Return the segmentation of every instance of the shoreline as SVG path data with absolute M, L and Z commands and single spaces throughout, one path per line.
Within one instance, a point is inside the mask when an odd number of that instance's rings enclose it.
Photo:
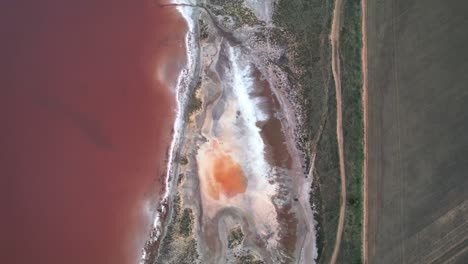
M 7 54 L 7 84 L 5 120 L 8 125 L 4 131 L 9 152 L 4 174 L 15 176 L 13 181 L 7 181 L 4 186 L 5 201 L 16 201 L 5 212 L 9 228 L 4 236 L 9 248 L 4 257 L 5 263 L 138 263 L 149 233 L 157 204 L 164 193 L 164 175 L 166 171 L 167 151 L 170 146 L 176 105 L 173 92 L 180 68 L 184 65 L 184 52 L 181 48 L 185 34 L 185 22 L 176 11 L 159 9 L 150 1 L 135 3 L 131 1 L 89 1 L 50 3 L 11 3 L 5 15 L 5 31 L 19 33 L 11 35 L 4 49 Z M 113 11 L 111 16 L 108 11 L 110 5 Z
M 190 90 L 194 88 L 195 79 L 193 78 L 197 65 L 194 64 L 194 57 L 200 51 L 193 52 L 192 46 L 196 45 L 195 40 L 194 25 L 192 15 L 192 11 L 187 11 L 184 5 L 178 5 L 175 3 L 171 8 L 175 8 L 180 16 L 185 20 L 187 28 L 185 35 L 185 43 L 184 47 L 185 53 L 185 64 L 178 75 L 174 93 L 176 102 L 175 118 L 173 128 L 173 134 L 169 149 L 166 155 L 167 162 L 164 183 L 164 195 L 162 195 L 160 200 L 156 202 L 158 206 L 152 218 L 152 227 L 144 246 L 141 250 L 141 254 L 138 264 L 144 264 L 151 263 L 156 260 L 161 240 L 165 233 L 171 219 L 173 198 L 171 195 L 177 186 L 177 168 L 174 169 L 174 164 L 178 163 L 181 147 L 183 142 L 185 126 L 185 119 L 187 112 Z

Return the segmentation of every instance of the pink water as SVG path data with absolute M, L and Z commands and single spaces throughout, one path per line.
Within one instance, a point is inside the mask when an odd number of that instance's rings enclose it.
M 170 143 L 175 112 L 175 99 L 169 87 L 174 84 L 181 66 L 185 63 L 184 46 L 185 22 L 174 8 L 159 8 L 150 1 L 114 0 L 6 1 L 0 3 L 1 63 L 1 91 L 0 104 L 1 138 L 1 180 L 0 184 L 1 226 L 1 263 L 95 263 L 106 264 L 135 263 L 147 234 L 151 219 L 143 212 L 144 202 L 161 195 L 167 149 Z

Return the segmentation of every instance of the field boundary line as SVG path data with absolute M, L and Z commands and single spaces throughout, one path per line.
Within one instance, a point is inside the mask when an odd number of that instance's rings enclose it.
M 362 76 L 363 83 L 362 84 L 362 98 L 363 120 L 363 152 L 364 156 L 363 173 L 363 179 L 362 192 L 363 204 L 362 206 L 363 210 L 362 223 L 363 221 L 362 238 L 362 258 L 363 264 L 368 264 L 368 240 L 367 236 L 368 220 L 368 193 L 368 181 L 367 177 L 368 163 L 368 148 L 367 144 L 368 116 L 367 110 L 368 100 L 368 96 L 367 92 L 368 86 L 368 74 L 367 41 L 367 0 L 361 0 L 361 24 L 362 46 L 361 56 Z

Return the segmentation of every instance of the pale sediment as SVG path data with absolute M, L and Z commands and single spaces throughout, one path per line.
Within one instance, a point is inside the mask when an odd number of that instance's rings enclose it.
M 241 42 L 252 32 L 264 30 L 263 25 L 237 28 L 227 37 L 219 32 L 219 28 L 227 28 L 236 26 L 215 25 L 210 16 L 201 11 L 192 13 L 191 21 L 201 19 L 207 26 L 200 42 L 200 57 L 192 64 L 201 70 L 192 70 L 197 81 L 197 99 L 187 98 L 185 105 L 190 100 L 201 100 L 201 108 L 193 112 L 183 129 L 180 123 L 179 137 L 174 143 L 168 174 L 167 203 L 170 209 L 158 251 L 157 263 L 184 261 L 191 263 L 235 263 L 241 261 L 257 261 L 261 263 L 313 263 L 316 256 L 315 235 L 315 223 L 309 200 L 311 177 L 304 173 L 304 156 L 297 148 L 295 131 L 297 113 L 290 107 L 291 103 L 285 96 L 289 89 L 284 73 L 268 63 L 269 57 L 278 52 L 277 48 L 264 41 L 259 43 Z M 189 232 L 182 231 L 186 221 L 182 216 L 188 209 L 191 213 Z M 198 25 L 192 24 L 191 30 L 198 30 Z M 267 53 L 261 50 L 268 47 Z

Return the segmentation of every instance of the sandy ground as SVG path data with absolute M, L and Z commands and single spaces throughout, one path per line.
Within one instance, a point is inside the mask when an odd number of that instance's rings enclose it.
M 337 229 L 335 245 L 330 263 L 334 264 L 338 256 L 340 247 L 344 223 L 344 219 L 346 206 L 346 180 L 344 160 L 343 135 L 342 124 L 342 107 L 340 70 L 339 49 L 339 42 L 340 22 L 342 2 L 341 0 L 336 0 L 333 15 L 332 28 L 330 37 L 332 49 L 332 69 L 335 82 L 337 115 L 337 139 L 339 151 L 340 174 L 341 184 L 341 200 L 339 220 Z
M 227 199 L 225 204 L 221 202 L 214 202 L 207 199 L 202 199 L 203 214 L 202 227 L 205 232 L 211 232 L 214 236 L 220 238 L 215 241 L 202 235 L 199 239 L 200 245 L 207 245 L 211 250 L 201 253 L 206 260 L 223 261 L 230 251 L 224 243 L 220 243 L 234 223 L 245 226 L 237 220 L 230 224 L 224 224 L 219 228 L 220 221 L 226 213 L 234 214 L 236 219 L 245 219 L 250 229 L 246 228 L 245 246 L 259 253 L 268 264 L 284 257 L 274 252 L 295 258 L 300 263 L 313 263 L 316 256 L 314 224 L 313 215 L 309 203 L 309 194 L 312 178 L 304 176 L 301 154 L 296 148 L 295 137 L 285 135 L 293 135 L 294 131 L 295 118 L 293 110 L 276 86 L 270 84 L 275 83 L 275 75 L 270 73 L 266 67 L 260 65 L 257 70 L 259 75 L 252 75 L 256 88 L 259 96 L 267 96 L 261 98 L 263 111 L 270 112 L 268 116 L 278 118 L 280 129 L 276 132 L 282 134 L 281 138 L 282 144 L 270 144 L 269 150 L 275 150 L 266 154 L 275 160 L 275 151 L 287 152 L 291 160 L 285 167 L 279 164 L 275 169 L 278 173 L 272 181 L 282 191 L 275 194 L 270 198 L 266 195 L 270 191 L 255 187 L 257 180 L 254 174 L 249 173 L 248 166 L 244 166 L 249 184 L 244 194 Z M 209 131 L 215 131 L 214 136 L 224 138 L 225 147 L 233 140 L 242 136 L 235 133 L 240 128 L 246 136 L 248 132 L 242 123 L 224 120 L 229 116 L 229 107 L 237 105 L 241 97 L 231 98 L 230 94 L 241 88 L 229 87 L 232 77 L 237 81 L 233 84 L 246 85 L 245 80 L 237 79 L 246 74 L 252 74 L 245 72 L 239 72 L 238 65 L 249 65 L 248 61 L 259 61 L 260 59 L 244 55 L 233 55 L 236 48 L 228 41 L 217 35 L 213 48 L 206 47 L 205 51 L 216 50 L 208 60 L 209 67 L 205 69 L 206 77 L 217 76 L 213 82 L 220 82 L 210 87 L 206 85 L 201 86 L 201 94 L 208 95 L 213 93 L 223 87 L 223 91 L 220 100 L 206 105 L 209 118 L 204 120 L 206 124 L 202 130 L 205 137 L 209 137 Z M 242 106 L 238 112 L 239 118 L 248 115 L 246 101 L 242 101 Z M 272 211 L 268 209 L 268 203 L 262 205 L 261 200 L 273 199 L 275 206 Z M 268 129 L 273 129 L 264 126 L 261 133 L 268 140 Z M 262 226 L 269 227 L 278 226 L 269 232 L 262 232 Z M 247 205 L 243 201 L 249 197 L 256 205 Z M 260 81 L 265 77 L 265 85 L 262 93 Z M 268 219 L 276 213 L 277 225 L 274 219 Z M 234 129 L 228 128 L 235 123 L 238 128 Z M 213 210 L 217 212 L 213 218 L 210 214 Z M 251 214 L 244 213 L 252 210 L 257 213 Z M 231 149 L 235 156 L 237 150 Z M 239 155 L 239 162 L 244 163 Z M 255 189 L 255 196 L 250 192 Z M 270 102 L 272 98 L 277 103 Z M 239 151 L 246 151 L 239 147 Z M 212 130 L 207 128 L 217 128 Z M 206 102 L 211 100 L 202 100 Z
M 368 189 L 367 182 L 367 165 L 368 161 L 367 140 L 367 102 L 368 98 L 367 93 L 367 70 L 368 66 L 367 61 L 367 0 L 361 0 L 362 16 L 362 57 L 362 72 L 363 76 L 362 99 L 363 111 L 364 133 L 363 138 L 364 142 L 364 157 L 363 180 L 363 224 L 362 237 L 363 241 L 362 250 L 362 259 L 364 264 L 368 263 L 367 256 L 368 243 L 367 236 L 367 193 Z
M 192 208 L 198 220 L 194 228 L 194 237 L 197 241 L 200 258 L 204 263 L 233 263 L 235 256 L 247 251 L 259 256 L 267 263 L 278 263 L 278 261 L 290 259 L 296 263 L 313 263 L 317 255 L 315 231 L 315 223 L 309 201 L 309 195 L 312 178 L 304 175 L 302 153 L 297 148 L 294 136 L 296 124 L 295 109 L 288 99 L 288 91 L 282 82 L 281 76 L 262 63 L 265 57 L 275 56 L 275 47 L 265 43 L 255 43 L 245 42 L 240 46 L 236 38 L 242 39 L 252 33 L 248 28 L 237 29 L 235 36 L 222 31 L 213 21 L 212 17 L 205 14 L 203 18 L 208 27 L 208 37 L 201 42 L 201 81 L 198 94 L 202 102 L 202 107 L 197 114 L 193 115 L 185 133 L 181 156 L 186 157 L 189 162 L 180 171 L 184 176 L 178 189 L 184 206 Z M 210 195 L 208 187 L 218 182 L 210 178 L 211 159 L 202 155 L 205 150 L 211 153 L 205 142 L 219 139 L 220 145 L 226 155 L 231 155 L 236 164 L 241 166 L 247 185 L 241 192 L 226 196 L 223 184 L 222 191 Z M 230 230 L 236 226 L 241 226 L 245 236 L 240 247 L 229 248 L 227 241 Z M 245 88 L 250 91 L 248 101 L 243 91 Z M 264 148 L 264 153 L 250 154 Z M 265 163 L 257 160 L 264 155 Z M 249 120 L 259 121 L 252 126 Z M 179 247 L 175 246 L 171 252 L 176 252 Z M 268 52 L 263 52 L 267 44 Z M 265 8 L 262 4 L 259 9 Z

